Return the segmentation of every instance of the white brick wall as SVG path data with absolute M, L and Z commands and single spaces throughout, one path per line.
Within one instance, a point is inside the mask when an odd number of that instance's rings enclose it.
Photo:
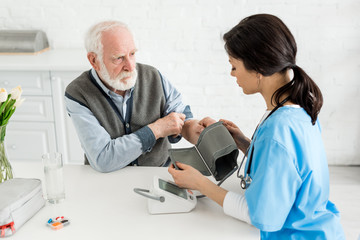
M 82 48 L 84 31 L 93 23 L 105 19 L 117 19 L 128 23 L 135 35 L 139 50 L 138 61 L 156 66 L 172 81 L 183 94 L 185 101 L 191 105 L 196 118 L 201 118 L 208 115 L 216 119 L 225 118 L 235 121 L 247 135 L 251 134 L 263 112 L 265 107 L 263 100 L 259 95 L 245 96 L 230 76 L 230 68 L 221 38 L 222 34 L 228 30 L 244 17 L 256 13 L 264 12 L 274 14 L 282 18 L 294 34 L 298 44 L 298 55 L 297 64 L 305 69 L 319 85 L 325 97 L 325 103 L 320 116 L 323 128 L 323 136 L 330 164 L 360 164 L 360 106 L 360 16 L 360 2 L 356 0 L 295 0 L 291 1 L 279 0 L 169 0 L 35 0 L 0 0 L 0 29 L 41 29 L 47 33 L 52 48 Z

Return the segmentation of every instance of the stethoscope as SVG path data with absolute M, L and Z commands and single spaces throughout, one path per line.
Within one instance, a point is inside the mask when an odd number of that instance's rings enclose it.
M 253 139 L 255 134 L 260 126 L 279 108 L 282 107 L 285 102 L 289 100 L 289 97 L 287 97 L 272 110 L 267 116 L 256 128 L 251 138 L 251 141 L 249 147 L 248 147 L 239 167 L 237 173 L 237 177 L 241 179 L 240 185 L 242 189 L 247 189 L 250 185 L 252 181 L 252 179 L 250 176 L 251 167 L 254 150 L 254 141 L 256 140 L 256 136 L 254 140 Z M 240 171 L 243 164 L 248 155 L 250 149 L 251 147 L 251 152 L 249 160 L 248 168 L 247 168 L 246 173 L 244 168 L 244 175 L 240 175 Z M 253 147 L 250 146 L 253 145 Z

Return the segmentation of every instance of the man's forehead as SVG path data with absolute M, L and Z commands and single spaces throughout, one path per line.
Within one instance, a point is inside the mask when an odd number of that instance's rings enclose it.
M 113 30 L 109 31 L 103 33 L 102 39 L 102 43 L 104 47 L 104 51 L 107 48 L 113 52 L 117 54 L 125 54 L 136 50 L 136 47 L 131 33 L 125 28 L 118 28 Z
M 138 51 L 137 50 L 136 48 L 120 48 L 118 49 L 110 49 L 111 52 L 110 53 L 113 58 L 115 58 L 119 57 L 124 56 L 130 53 L 134 53 Z

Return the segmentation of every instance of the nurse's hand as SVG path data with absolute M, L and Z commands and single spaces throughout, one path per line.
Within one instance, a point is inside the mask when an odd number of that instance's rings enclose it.
M 176 184 L 180 187 L 195 190 L 199 190 L 200 192 L 200 189 L 204 180 L 208 179 L 202 175 L 199 171 L 189 165 L 177 162 L 176 161 L 176 165 L 182 170 L 176 170 L 172 163 L 168 169 L 168 171 L 172 176 Z
M 180 187 L 199 191 L 216 202 L 221 206 L 223 206 L 223 202 L 227 192 L 226 190 L 218 186 L 213 182 L 199 172 L 199 171 L 188 165 L 177 162 L 176 161 L 176 165 L 183 170 L 176 170 L 174 166 L 171 164 L 167 171 L 172 175 L 175 182 Z
M 238 148 L 245 154 L 245 153 L 247 149 L 250 144 L 251 140 L 245 136 L 239 128 L 232 122 L 228 120 L 222 119 L 218 120 L 224 123 L 223 124 L 228 130 L 234 139 L 235 142 Z

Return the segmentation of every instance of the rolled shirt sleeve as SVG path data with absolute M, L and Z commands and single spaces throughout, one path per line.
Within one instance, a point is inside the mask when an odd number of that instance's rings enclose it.
M 148 126 L 143 126 L 145 127 L 141 128 L 135 132 L 133 133 L 138 137 L 141 142 L 142 146 L 142 151 L 145 152 L 150 152 L 152 148 L 155 144 L 156 143 L 156 139 L 152 131 Z

